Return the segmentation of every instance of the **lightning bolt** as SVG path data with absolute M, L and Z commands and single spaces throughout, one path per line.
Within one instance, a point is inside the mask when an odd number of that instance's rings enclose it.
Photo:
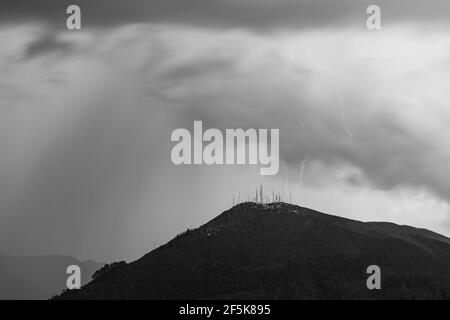
M 299 175 L 299 182 L 296 186 L 295 193 L 296 204 L 299 205 L 300 205 L 299 194 L 303 185 L 303 179 L 305 167 L 310 155 L 309 156 L 309 152 L 307 155 L 300 164 Z M 300 120 L 298 120 L 300 126 L 304 134 L 308 134 L 306 127 L 302 121 Z
M 303 177 L 306 164 L 309 158 L 309 154 L 307 154 L 307 155 L 302 162 L 301 160 L 300 166 L 299 179 L 299 183 L 297 184 L 295 192 L 296 202 L 297 205 L 300 205 L 300 202 L 298 197 L 298 193 L 300 192 L 303 185 Z
M 345 132 L 351 138 L 353 138 L 353 134 L 351 132 L 347 123 L 346 116 L 347 109 L 343 101 L 340 91 L 341 90 L 346 77 L 346 75 L 343 75 L 339 86 L 335 91 L 337 97 L 342 109 L 342 116 L 341 116 Z
M 284 190 L 285 198 L 286 202 L 288 198 L 287 194 L 289 189 L 289 178 L 287 170 L 284 162 L 283 161 L 281 162 L 285 176 L 285 178 L 286 184 Z
M 307 133 L 306 128 L 304 124 L 301 120 L 299 120 L 299 124 L 302 130 L 306 135 Z

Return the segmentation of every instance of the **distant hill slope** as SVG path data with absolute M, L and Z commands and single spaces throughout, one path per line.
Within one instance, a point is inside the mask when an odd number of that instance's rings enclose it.
M 54 255 L 46 256 L 10 256 L 0 255 L 0 299 L 5 300 L 28 299 L 49 299 L 54 295 L 66 288 L 66 280 L 70 276 L 66 274 L 66 270 L 69 265 L 78 265 L 81 269 L 81 280 L 83 285 L 91 280 L 92 274 L 104 265 L 93 261 L 81 261 L 69 256 Z
M 450 298 L 450 239 L 427 230 L 386 223 L 365 223 L 325 214 L 297 206 L 281 203 L 264 204 L 244 203 L 234 207 L 197 229 L 188 231 L 130 264 L 123 263 L 102 272 L 90 283 L 79 290 L 68 291 L 56 298 L 63 299 L 266 299 L 345 299 Z M 369 291 L 366 286 L 366 268 L 373 264 L 380 266 L 382 274 L 382 289 Z

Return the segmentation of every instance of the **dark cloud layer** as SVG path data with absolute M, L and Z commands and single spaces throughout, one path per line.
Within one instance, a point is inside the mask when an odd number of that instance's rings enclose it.
M 198 168 L 174 167 L 170 161 L 170 132 L 177 128 L 192 128 L 193 120 L 203 120 L 205 128 L 279 128 L 281 159 L 298 180 L 299 163 L 309 156 L 307 172 L 318 163 L 324 168 L 354 167 L 362 174 L 346 179 L 368 189 L 392 191 L 397 188 L 424 188 L 446 202 L 450 197 L 445 143 L 422 133 L 430 112 L 432 120 L 439 117 L 442 90 L 439 79 L 429 84 L 436 93 L 423 98 L 426 86 L 444 59 L 445 41 L 433 47 L 419 34 L 405 40 L 409 33 L 365 33 L 362 40 L 357 30 L 343 31 L 346 38 L 331 28 L 351 25 L 364 28 L 368 1 L 220 0 L 162 1 L 77 1 L 82 8 L 83 25 L 89 46 L 57 31 L 65 28 L 65 9 L 72 1 L 18 1 L 0 2 L 0 19 L 7 23 L 44 23 L 32 37 L 25 37 L 25 31 L 11 28 L 9 39 L 21 40 L 0 49 L 0 67 L 6 80 L 0 90 L 13 97 L 4 98 L 2 148 L 0 192 L 0 242 L 1 246 L 28 252 L 57 251 L 102 259 L 137 255 L 148 249 L 154 239 L 165 239 L 188 223 L 204 222 L 218 211 L 218 204 L 246 183 L 257 185 L 260 181 L 240 168 Z M 384 21 L 421 21 L 444 22 L 450 5 L 443 1 L 379 1 Z M 249 32 L 223 32 L 217 28 L 243 28 L 259 31 L 311 28 L 314 32 L 300 32 L 290 38 L 291 52 L 277 34 L 260 35 Z M 336 96 L 342 71 L 349 72 L 349 83 L 341 84 L 342 98 L 347 108 L 346 115 L 353 137 L 347 135 L 342 120 L 343 107 Z M 326 172 L 313 173 L 307 183 L 325 189 L 334 179 Z M 410 115 L 415 105 L 427 105 L 419 114 L 423 117 L 418 126 L 411 126 Z M 111 30 L 96 29 L 138 22 L 164 23 L 171 26 L 127 26 Z M 36 58 L 14 65 L 7 60 L 19 53 L 19 57 Z M 42 79 L 63 79 L 67 85 L 62 89 L 50 82 Z M 411 44 L 424 43 L 414 55 L 401 48 L 417 48 Z M 172 24 L 188 24 L 200 27 L 193 30 Z M 380 48 L 379 56 L 366 55 Z M 354 41 L 361 45 L 359 52 L 353 45 Z M 81 115 L 71 116 L 71 111 L 79 111 Z M 66 115 L 60 125 L 59 113 Z M 220 181 L 219 186 L 212 186 L 211 181 Z M 121 239 L 125 245 L 114 248 Z M 281 174 L 272 180 L 284 179 Z M 394 37 L 392 44 L 386 34 Z M 376 199 L 368 205 L 377 205 Z
M 450 15 L 450 3 L 445 0 L 430 0 L 426 1 L 418 0 L 381 0 L 377 1 L 361 0 L 233 0 L 193 0 L 189 1 L 169 0 L 131 0 L 127 1 L 107 0 L 90 1 L 86 0 L 71 1 L 67 0 L 48 0 L 42 1 L 20 0 L 9 0 L 0 2 L 0 19 L 5 22 L 13 23 L 27 21 L 38 21 L 65 28 L 66 9 L 69 4 L 77 4 L 82 8 L 83 28 L 120 25 L 130 23 L 138 23 L 142 22 L 197 25 L 218 28 L 246 28 L 254 30 L 266 30 L 329 27 L 352 25 L 365 27 L 366 9 L 369 5 L 376 3 L 381 6 L 384 23 L 408 21 L 416 23 L 421 20 L 437 23 L 448 23 Z
M 69 42 L 58 39 L 56 35 L 52 33 L 43 35 L 41 38 L 39 38 L 29 44 L 26 49 L 24 54 L 26 58 L 30 58 L 52 52 L 56 52 L 67 53 L 73 48 L 73 45 Z

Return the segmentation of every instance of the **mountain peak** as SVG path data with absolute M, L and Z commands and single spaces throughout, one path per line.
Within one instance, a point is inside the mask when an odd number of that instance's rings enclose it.
M 197 229 L 187 231 L 136 261 L 107 270 L 80 290 L 66 292 L 57 298 L 71 299 L 112 298 L 164 299 L 257 298 L 269 299 L 288 298 L 292 299 L 313 298 L 411 298 L 411 292 L 419 297 L 450 297 L 450 260 L 450 243 L 448 238 L 426 230 L 386 223 L 366 223 L 326 214 L 302 207 L 282 202 L 265 203 L 245 202 L 236 205 Z M 382 291 L 375 292 L 367 290 L 365 283 L 365 272 L 367 267 L 374 264 L 386 271 L 384 281 L 391 283 Z

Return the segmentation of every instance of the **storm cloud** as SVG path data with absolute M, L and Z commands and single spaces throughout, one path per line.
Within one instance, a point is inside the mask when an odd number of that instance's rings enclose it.
M 193 0 L 189 1 L 167 0 L 130 0 L 125 2 L 116 0 L 100 0 L 96 1 L 80 0 L 75 3 L 68 1 L 48 0 L 39 2 L 27 0 L 7 0 L 0 3 L 0 21 L 11 23 L 34 21 L 49 24 L 55 27 L 65 28 L 65 12 L 67 7 L 72 4 L 78 4 L 82 9 L 84 26 L 88 28 L 117 26 L 134 23 L 171 24 L 181 24 L 202 27 L 227 29 L 240 28 L 263 32 L 290 29 L 343 27 L 348 26 L 357 26 L 365 28 L 366 8 L 374 3 L 368 0 L 280 0 L 276 1 L 268 0 Z M 447 24 L 450 16 L 450 4 L 444 0 L 430 0 L 425 2 L 420 0 L 380 0 L 375 3 L 383 8 L 383 21 L 388 24 L 401 22 L 410 23 L 424 22 L 428 24 Z
M 447 87 L 450 80 L 450 39 L 446 28 L 449 3 L 442 1 L 381 1 L 383 29 L 372 33 L 365 28 L 367 1 L 349 1 L 142 1 L 131 1 L 79 1 L 82 11 L 82 31 L 68 32 L 65 27 L 67 1 L 9 1 L 0 3 L 0 42 L 9 44 L 0 48 L 0 150 L 0 251 L 7 253 L 63 253 L 102 260 L 136 258 L 184 229 L 207 221 L 226 208 L 234 194 L 248 195 L 259 184 L 289 192 L 300 191 L 301 204 L 328 212 L 339 203 L 343 209 L 330 212 L 365 220 L 381 219 L 412 224 L 450 234 L 449 213 L 450 189 L 448 161 L 450 155 L 447 102 L 450 98 Z M 202 120 L 205 128 L 279 128 L 282 168 L 276 177 L 261 177 L 253 166 L 216 167 L 174 166 L 170 160 L 170 133 L 177 128 L 191 129 L 194 120 Z M 299 172 L 302 161 L 306 164 L 300 189 Z

